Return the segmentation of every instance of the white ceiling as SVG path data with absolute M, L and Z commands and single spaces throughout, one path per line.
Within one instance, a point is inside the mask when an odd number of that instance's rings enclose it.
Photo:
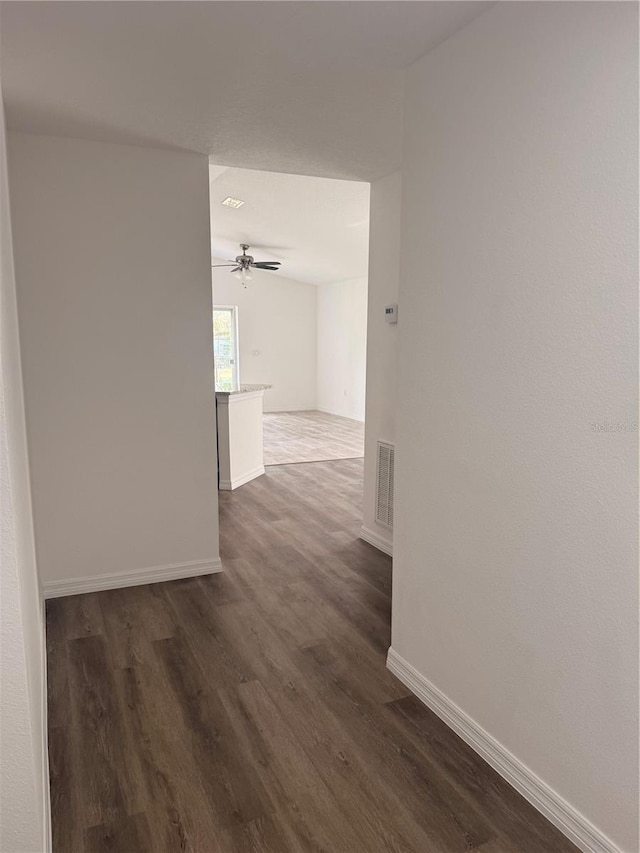
M 112 2 L 45 2 L 2 2 L 2 77 L 9 127 L 33 132 L 183 148 L 212 155 L 216 164 L 371 181 L 398 168 L 400 161 L 404 68 L 490 6 L 485 2 L 402 2 L 395 0 L 372 2 Z
M 246 241 L 252 248 L 248 251 L 257 260 L 280 260 L 282 276 L 315 285 L 366 276 L 368 261 L 369 185 L 365 183 L 234 168 L 221 169 L 213 165 L 210 169 L 212 245 L 213 257 L 224 260 L 235 258 L 240 252 L 239 244 Z M 220 203 L 229 196 L 245 200 L 245 205 L 237 210 L 224 206 Z

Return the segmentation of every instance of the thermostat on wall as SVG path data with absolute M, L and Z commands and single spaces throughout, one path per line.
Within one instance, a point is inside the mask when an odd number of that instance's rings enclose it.
M 398 306 L 399 305 L 395 304 L 385 306 L 385 319 L 387 323 L 393 324 L 397 323 L 398 311 Z

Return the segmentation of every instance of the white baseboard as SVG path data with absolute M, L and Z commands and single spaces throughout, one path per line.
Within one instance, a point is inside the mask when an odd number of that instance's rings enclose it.
M 283 408 L 263 408 L 263 414 L 284 414 L 289 413 L 317 411 L 315 405 L 309 405 L 307 406 L 298 406 Z
M 219 490 L 232 490 L 260 476 L 265 474 L 265 469 L 263 465 L 238 478 L 231 480 L 225 480 L 221 479 L 219 483 Z
M 359 534 L 359 538 L 375 547 L 379 550 L 393 557 L 393 540 L 387 538 L 380 533 L 364 526 L 362 526 Z
M 42 619 L 41 653 L 42 657 L 41 665 L 42 681 L 41 685 L 42 741 L 42 764 L 43 772 L 42 787 L 43 809 L 43 851 L 49 853 L 53 850 L 50 790 L 49 756 L 48 749 L 48 697 L 47 680 L 48 676 L 47 663 L 46 632 L 46 618 L 45 601 L 42 592 L 40 592 Z
M 393 674 L 485 760 L 508 782 L 584 853 L 623 853 L 620 849 L 579 812 L 453 702 L 390 647 L 387 658 L 387 667 Z
M 165 565 L 146 569 L 139 569 L 126 572 L 53 581 L 43 583 L 43 594 L 46 599 L 97 591 L 162 582 L 178 579 L 210 574 L 222 571 L 222 564 L 220 558 L 214 558 L 209 560 L 204 560 Z
M 364 418 L 357 418 L 352 415 L 322 407 L 317 406 L 315 410 L 324 413 L 351 420 L 355 421 L 359 423 L 364 423 Z

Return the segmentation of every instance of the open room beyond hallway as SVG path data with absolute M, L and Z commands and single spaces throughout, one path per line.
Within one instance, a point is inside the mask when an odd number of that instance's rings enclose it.
M 364 457 L 364 422 L 316 411 L 292 412 L 265 413 L 263 417 L 264 445 L 264 466 L 282 464 L 325 461 Z
M 491 853 L 571 853 L 576 849 L 414 696 L 384 666 L 390 639 L 391 559 L 357 539 L 362 499 L 362 461 L 345 461 L 268 468 L 267 475 L 220 497 L 220 535 L 224 574 L 60 599 L 48 603 L 49 711 L 54 850 L 63 853 L 176 853 L 324 851 L 328 853 L 458 853 L 470 849 Z
M 261 474 L 264 465 L 363 457 L 367 344 L 369 187 L 367 183 L 224 167 L 210 164 L 209 175 L 216 391 L 218 395 L 250 388 L 263 389 L 264 431 L 264 460 L 253 453 L 250 464 L 236 463 L 237 477 L 221 477 L 221 487 L 234 486 Z M 242 416 L 239 399 L 229 401 L 236 404 L 235 433 L 248 432 L 247 417 Z

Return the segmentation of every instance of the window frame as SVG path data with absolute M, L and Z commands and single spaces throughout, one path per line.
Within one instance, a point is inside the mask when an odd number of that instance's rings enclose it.
M 231 313 L 231 326 L 233 338 L 232 353 L 232 385 L 234 390 L 239 390 L 240 386 L 239 338 L 238 309 L 238 305 L 222 305 L 214 304 L 212 307 L 212 333 L 215 338 L 214 327 L 214 317 L 216 311 L 227 311 Z M 216 391 L 221 389 L 217 389 L 217 376 L 215 372 L 215 340 L 214 341 L 214 375 L 216 387 Z

